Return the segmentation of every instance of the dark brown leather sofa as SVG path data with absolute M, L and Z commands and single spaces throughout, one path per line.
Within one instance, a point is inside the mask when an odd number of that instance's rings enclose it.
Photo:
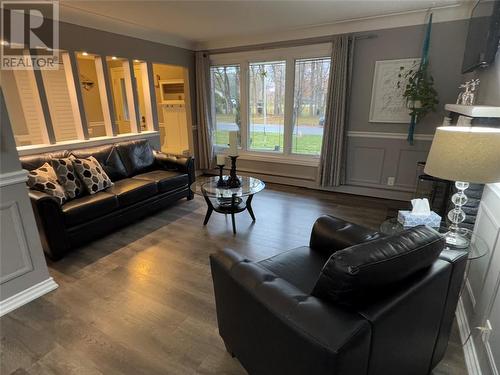
M 95 157 L 113 182 L 113 186 L 103 191 L 71 200 L 60 206 L 54 198 L 43 192 L 29 189 L 29 194 L 45 253 L 53 260 L 59 259 L 71 249 L 104 235 L 117 228 L 162 208 L 181 198 L 193 199 L 193 194 L 188 186 L 195 180 L 194 160 L 190 157 L 172 156 L 154 151 L 147 140 L 139 140 L 89 148 L 20 157 L 22 167 L 27 170 L 36 169 L 52 158 L 66 157 L 73 155 L 78 158 Z
M 313 228 L 309 246 L 299 247 L 255 263 L 228 249 L 210 256 L 216 303 L 219 332 L 229 352 L 236 357 L 251 375 L 427 375 L 443 357 L 447 346 L 462 283 L 467 259 L 467 252 L 443 249 L 444 241 L 441 235 L 429 228 L 422 226 L 396 236 L 388 237 L 363 227 L 329 216 L 318 218 Z

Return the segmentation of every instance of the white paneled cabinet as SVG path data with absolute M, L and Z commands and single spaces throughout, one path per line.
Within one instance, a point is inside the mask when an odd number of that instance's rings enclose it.
M 186 107 L 182 104 L 163 104 L 162 107 L 164 120 L 162 125 L 164 136 L 162 139 L 162 151 L 175 154 L 182 154 L 189 151 L 188 126 L 187 127 Z
M 499 293 L 500 277 L 500 184 L 490 184 L 485 187 L 475 226 L 475 232 L 483 238 L 488 244 L 490 251 L 487 255 L 471 263 L 464 300 L 469 306 L 468 313 L 469 326 L 473 328 L 472 338 L 477 356 L 477 361 L 483 375 L 498 375 L 500 367 L 500 297 Z M 482 327 L 487 329 L 491 326 L 492 330 L 488 332 L 481 333 L 476 327 Z

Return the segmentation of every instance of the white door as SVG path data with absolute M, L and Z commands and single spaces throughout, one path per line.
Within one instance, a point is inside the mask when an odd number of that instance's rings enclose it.
M 113 95 L 113 100 L 115 109 L 116 123 L 118 130 L 118 134 L 131 133 L 130 118 L 127 98 L 126 85 L 125 78 L 123 68 L 111 68 L 111 76 Z

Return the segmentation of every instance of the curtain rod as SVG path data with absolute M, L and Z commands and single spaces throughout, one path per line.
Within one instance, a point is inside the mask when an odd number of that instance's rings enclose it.
M 329 35 L 327 36 L 317 37 L 284 41 L 249 45 L 247 46 L 231 47 L 209 50 L 205 51 L 208 54 L 219 54 L 254 51 L 257 50 L 274 49 L 279 48 L 300 46 L 312 44 L 317 44 L 331 42 L 333 37 L 337 35 Z M 355 35 L 355 40 L 360 40 L 377 38 L 379 36 L 376 34 L 361 34 L 359 35 Z

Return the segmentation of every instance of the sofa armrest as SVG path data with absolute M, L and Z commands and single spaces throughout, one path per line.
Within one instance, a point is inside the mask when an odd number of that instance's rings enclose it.
M 188 173 L 192 163 L 194 161 L 192 157 L 188 157 L 180 155 L 166 154 L 162 152 L 154 150 L 153 152 L 155 160 L 155 164 L 165 169 L 174 169 L 183 172 Z
M 317 375 L 326 374 L 367 374 L 371 330 L 369 323 L 358 314 L 327 303 L 305 293 L 260 265 L 247 260 L 231 250 L 225 250 L 209 256 L 214 284 L 219 331 L 228 348 L 240 361 L 249 373 L 268 374 L 297 374 L 312 373 Z
M 310 248 L 324 253 L 330 255 L 339 250 L 361 243 L 384 237 L 385 235 L 371 229 L 339 219 L 329 215 L 324 215 L 317 219 L 313 227 L 310 239 Z
M 462 250 L 445 249 L 441 253 L 439 258 L 452 264 L 452 270 L 441 323 L 432 358 L 431 367 L 434 368 L 443 358 L 446 351 L 454 320 L 460 294 L 464 284 L 464 275 L 466 270 L 468 253 Z
M 189 187 L 195 180 L 195 161 L 193 157 L 188 157 L 180 155 L 172 155 L 163 153 L 159 151 L 154 150 L 153 152 L 155 160 L 155 164 L 161 168 L 167 170 L 173 169 L 188 174 L 188 181 Z M 194 194 L 189 188 L 188 199 L 192 199 L 194 196 Z
M 45 253 L 53 260 L 58 260 L 71 248 L 67 236 L 67 232 L 62 211 L 57 199 L 46 193 L 28 188 L 28 193 L 33 209 L 35 218 L 40 236 L 41 242 Z

